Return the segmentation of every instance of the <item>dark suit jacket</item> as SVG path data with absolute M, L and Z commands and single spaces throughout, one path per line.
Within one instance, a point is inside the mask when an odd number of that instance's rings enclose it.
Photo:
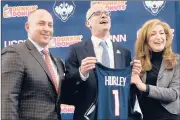
M 58 100 L 60 95 L 56 93 L 55 88 L 52 82 L 52 79 L 49 72 L 46 64 L 43 58 L 39 52 L 33 44 L 28 40 L 25 43 L 9 46 L 3 49 L 1 54 L 2 59 L 1 80 L 2 95 L 1 98 L 2 114 L 1 118 L 4 120 L 60 120 L 60 108 Z M 51 57 L 54 61 L 57 66 L 61 82 L 64 78 L 64 67 L 62 61 L 59 60 L 51 55 Z
M 85 118 L 84 116 L 88 109 L 94 101 L 96 97 L 97 93 L 97 86 L 96 75 L 94 70 L 90 71 L 88 79 L 86 81 L 82 81 L 80 77 L 79 70 L 80 65 L 82 60 L 87 57 L 94 56 L 95 58 L 95 54 L 92 42 L 91 40 L 87 40 L 89 41 L 84 41 L 80 43 L 75 44 L 71 46 L 70 47 L 70 53 L 65 63 L 67 71 L 66 76 L 67 79 L 64 82 L 62 86 L 62 94 L 61 94 L 65 99 L 66 97 L 66 103 L 70 104 L 75 105 L 74 120 L 85 120 Z M 130 65 L 131 60 L 131 56 L 130 51 L 126 49 L 116 45 L 113 42 L 114 58 L 115 68 L 123 68 Z M 117 53 L 117 51 L 120 51 L 120 53 Z M 132 110 L 130 109 L 129 109 L 130 111 Z

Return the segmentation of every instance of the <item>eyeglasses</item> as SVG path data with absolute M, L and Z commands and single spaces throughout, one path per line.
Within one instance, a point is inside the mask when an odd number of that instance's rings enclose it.
M 107 15 L 105 16 L 110 16 L 111 15 L 109 11 L 95 11 L 97 12 L 93 12 L 89 18 L 88 17 L 88 21 L 92 16 L 101 16 L 103 14 Z

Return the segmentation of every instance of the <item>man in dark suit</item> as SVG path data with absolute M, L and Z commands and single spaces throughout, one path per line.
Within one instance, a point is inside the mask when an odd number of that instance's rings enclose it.
M 101 41 L 105 41 L 108 47 L 107 49 L 109 57 L 110 68 L 123 68 L 129 66 L 131 61 L 131 56 L 130 51 L 122 47 L 118 46 L 110 40 L 110 33 L 111 21 L 109 13 L 104 6 L 100 5 L 93 5 L 88 11 L 86 15 L 86 25 L 91 31 L 92 35 L 90 40 L 84 41 L 70 46 L 70 53 L 66 61 L 66 68 L 67 72 L 66 77 L 67 78 L 64 82 L 62 86 L 62 96 L 66 97 L 66 102 L 75 106 L 74 120 L 84 120 L 88 119 L 92 120 L 96 120 L 96 111 L 97 105 L 94 110 L 93 105 L 96 101 L 97 93 L 97 83 L 95 71 L 95 64 L 97 61 L 103 63 L 104 59 L 102 59 L 103 49 L 101 45 L 100 46 Z M 133 60 L 133 74 L 139 74 L 141 70 L 141 65 L 139 60 Z M 129 102 L 130 104 L 130 108 L 133 108 L 134 101 L 130 98 Z M 131 116 L 132 109 L 129 109 L 130 113 L 129 116 Z M 132 105 L 131 103 L 132 100 Z
M 24 43 L 15 45 L 9 46 L 3 49 L 1 54 L 2 56 L 1 82 L 2 94 L 1 104 L 2 108 L 1 118 L 4 120 L 61 120 L 60 113 L 60 107 L 59 102 L 60 94 L 60 88 L 61 82 L 64 78 L 64 67 L 62 61 L 61 61 L 50 54 L 47 47 L 48 44 L 52 38 L 53 34 L 53 19 L 50 13 L 43 9 L 38 9 L 30 14 L 27 21 L 25 25 L 26 30 L 28 34 L 28 39 Z

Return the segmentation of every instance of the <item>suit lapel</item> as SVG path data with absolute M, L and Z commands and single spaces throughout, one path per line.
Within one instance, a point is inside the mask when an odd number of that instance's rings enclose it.
M 87 40 L 89 41 L 86 41 L 84 46 L 85 48 L 85 53 L 86 51 L 85 55 L 86 53 L 86 57 L 96 57 L 95 54 L 93 45 L 92 40 Z M 95 69 L 89 72 L 89 78 L 91 77 L 94 79 L 89 82 L 92 82 L 92 84 L 96 85 L 96 74 Z
M 158 80 L 159 80 L 164 76 L 163 72 L 164 73 L 166 65 L 165 66 L 165 61 L 163 59 L 162 61 L 158 75 L 157 81 Z
M 113 46 L 114 56 L 114 64 L 115 68 L 121 68 L 121 64 L 119 63 L 121 63 L 120 59 L 121 61 L 121 52 L 117 47 L 117 45 L 113 42 L 112 41 Z
M 59 85 L 61 85 L 61 80 L 65 79 L 64 78 L 64 70 L 65 72 L 64 68 L 64 64 L 61 64 L 60 61 L 58 61 L 56 57 L 52 56 L 52 54 L 50 54 L 51 58 L 55 64 L 57 68 L 57 71 L 59 75 Z M 62 62 L 62 61 L 61 60 L 61 62 Z
M 87 54 L 88 58 L 90 55 L 91 57 L 95 57 L 94 46 L 93 48 L 92 40 L 89 40 L 85 42 L 85 50 Z
M 57 67 L 58 74 L 60 70 L 58 69 L 62 67 L 63 67 L 58 61 L 56 57 L 55 57 L 50 53 L 51 58 Z
M 64 67 L 62 66 L 61 66 L 57 59 L 50 53 L 50 56 L 55 65 L 56 65 L 58 74 L 59 76 L 59 90 L 60 88 L 58 95 L 58 99 L 56 100 L 58 100 L 60 96 L 59 92 L 60 94 L 61 90 L 60 87 L 61 89 L 61 83 L 62 81 L 61 80 L 65 79 L 61 77 L 64 77 L 63 74 L 64 76 L 64 73 L 60 68 Z M 54 89 L 55 87 L 53 83 Z M 57 92 L 56 91 L 56 93 L 57 93 Z
M 165 61 L 163 59 L 162 61 L 158 75 L 157 80 L 157 84 L 158 82 L 164 75 L 164 71 L 166 70 L 165 67 Z M 142 80 L 145 84 L 146 82 L 147 76 L 147 72 L 145 72 L 142 78 Z
M 59 99 L 60 100 L 61 91 L 61 87 L 62 83 L 65 78 L 65 73 L 64 75 L 65 67 L 62 60 L 60 61 L 55 57 L 51 54 L 50 53 L 51 58 L 57 67 L 57 71 L 59 75 L 59 87 L 60 89 L 58 94 L 57 103 Z M 61 62 L 62 62 L 62 63 L 61 64 Z M 55 87 L 54 86 L 54 88 L 55 88 Z M 57 93 L 57 92 L 56 91 L 56 93 Z
M 28 40 L 26 42 L 27 47 L 29 48 L 30 52 L 32 55 L 41 66 L 44 70 L 48 76 L 51 80 L 52 83 L 52 78 L 47 66 L 44 60 L 39 52 L 33 44 Z

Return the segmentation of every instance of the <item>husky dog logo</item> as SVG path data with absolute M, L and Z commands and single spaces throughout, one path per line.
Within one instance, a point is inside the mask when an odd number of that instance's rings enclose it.
M 144 6 L 151 14 L 155 16 L 156 15 L 160 12 L 162 8 L 164 8 L 166 1 L 143 1 Z
M 62 22 L 66 22 L 70 17 L 71 16 L 72 16 L 75 10 L 75 6 L 76 7 L 73 1 L 69 2 L 69 1 L 64 2 L 66 1 L 61 2 L 63 1 L 55 1 L 53 8 L 53 10 L 56 16 L 61 19 Z

